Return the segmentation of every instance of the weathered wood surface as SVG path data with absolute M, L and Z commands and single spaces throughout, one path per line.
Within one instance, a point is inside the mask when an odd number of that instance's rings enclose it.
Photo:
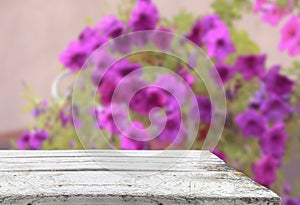
M 88 151 L 0 151 L 0 204 L 7 204 L 93 204 L 155 204 L 159 205 L 166 204 L 260 204 L 280 205 L 280 198 L 273 192 L 257 184 L 242 174 L 225 165 L 223 161 L 207 151 L 132 151 L 90 150 Z

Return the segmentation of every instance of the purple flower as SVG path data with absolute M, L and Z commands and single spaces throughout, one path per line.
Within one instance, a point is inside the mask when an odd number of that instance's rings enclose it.
M 288 138 L 288 134 L 286 133 L 284 124 L 280 123 L 278 123 L 268 130 L 266 132 L 262 138 L 260 140 L 260 145 L 264 154 L 269 155 L 275 158 L 281 158 L 283 155 L 285 151 L 285 147 L 287 138 Z
M 152 36 L 152 40 L 154 44 L 155 45 L 160 49 L 164 51 L 166 51 L 170 49 L 170 46 L 173 38 L 173 34 L 172 34 L 170 29 L 163 27 L 159 27 L 157 30 L 161 32 L 154 32 Z
M 173 98 L 179 101 L 180 105 L 182 105 L 185 103 L 188 96 L 187 96 L 188 94 L 185 86 L 182 81 L 181 83 L 180 80 L 181 80 L 180 77 L 175 76 L 171 74 L 163 74 L 165 75 L 160 75 L 156 81 L 155 80 L 154 85 L 159 87 L 163 90 L 167 90 L 166 91 L 168 94 L 168 96 L 172 94 Z
M 89 52 L 86 48 L 77 41 L 74 41 L 70 43 L 66 50 L 61 53 L 60 58 L 61 63 L 67 68 L 74 72 L 75 72 L 81 69 L 83 66 L 87 58 L 88 58 Z
M 114 62 L 116 61 L 112 56 L 99 53 L 94 53 L 97 54 L 93 56 L 93 60 L 96 67 L 96 69 L 92 72 L 92 76 L 91 76 L 93 84 L 97 86 L 98 85 L 102 82 L 102 78 L 105 82 L 104 78 L 107 77 L 111 77 L 116 76 L 116 78 L 120 77 L 122 78 L 126 76 L 132 72 L 141 68 L 141 65 L 137 63 L 132 63 L 127 59 L 123 59 L 115 63 Z M 138 72 L 139 74 L 142 72 Z
M 198 20 L 194 23 L 190 32 L 187 36 L 188 39 L 201 47 L 204 42 L 204 38 L 207 37 L 209 38 L 208 33 L 215 30 L 220 29 L 227 31 L 227 27 L 226 27 L 225 23 L 223 23 L 217 15 L 210 15 L 206 16 L 200 20 Z
M 196 105 L 192 105 L 191 109 L 190 116 L 193 120 L 197 120 L 196 121 L 200 119 L 202 121 L 206 123 L 210 123 L 211 122 L 212 114 L 212 104 L 210 100 L 205 96 L 197 96 L 197 103 Z M 197 112 L 200 115 L 198 116 L 197 117 Z M 196 110 L 197 108 L 198 110 L 198 111 Z
M 204 30 L 202 23 L 202 21 L 201 20 L 197 20 L 193 25 L 191 30 L 189 34 L 187 35 L 187 39 L 188 39 L 196 44 L 200 46 L 202 46 L 203 42 Z
M 111 16 L 107 16 L 102 19 L 102 20 L 96 27 L 96 29 L 99 29 L 103 34 L 112 38 L 115 38 L 119 36 L 123 33 L 125 29 L 125 25 L 124 22 L 121 21 L 116 18 L 117 17 Z
M 221 28 L 219 29 L 214 31 L 209 32 L 209 34 L 205 39 L 205 45 L 209 56 L 212 57 L 216 58 L 219 61 L 221 61 L 227 58 L 229 54 L 235 52 L 235 48 L 231 40 L 228 32 L 227 29 Z
M 235 74 L 235 70 L 233 66 L 224 64 L 219 64 L 217 65 L 216 66 L 216 70 L 223 84 L 224 84 L 230 80 L 233 76 Z
M 267 119 L 272 122 L 280 122 L 286 119 L 292 114 L 293 110 L 292 106 L 285 102 L 279 97 L 274 95 L 271 95 L 270 98 L 265 101 L 264 102 L 261 106 L 261 110 L 263 115 L 266 116 Z
M 97 34 L 96 30 L 92 29 L 92 28 L 88 26 L 86 27 L 85 27 L 79 35 L 78 37 L 78 41 L 83 44 L 85 44 L 89 42 L 91 38 L 93 38 L 96 34 L 97 36 Z
M 176 110 L 172 111 L 174 112 L 168 112 L 167 114 L 167 118 L 165 119 L 159 119 L 155 121 L 158 127 L 165 122 L 165 126 L 159 134 L 157 139 L 160 141 L 166 142 L 173 142 L 177 144 L 180 144 L 184 139 L 185 136 L 186 138 L 187 130 L 185 126 L 182 121 L 181 112 Z
M 126 105 L 130 104 L 130 101 L 131 99 L 135 94 L 137 92 L 141 89 L 147 86 L 147 82 L 139 78 L 138 79 L 136 75 L 129 75 L 131 76 L 122 79 L 119 83 L 115 90 L 114 90 L 112 102 L 114 103 L 121 104 L 126 104 Z
M 218 15 L 214 14 L 212 15 L 208 15 L 202 18 L 202 25 L 204 29 L 205 33 L 205 35 L 212 31 L 216 31 L 220 29 L 222 29 L 228 31 L 226 24 L 222 21 Z
M 81 33 L 79 36 L 79 42 L 87 51 L 90 54 L 98 48 L 107 41 L 107 37 L 103 35 L 100 35 L 97 29 L 89 28 L 91 27 L 86 27 Z
M 78 40 L 74 41 L 71 42 L 66 49 L 60 55 L 60 60 L 63 65 L 67 68 L 74 72 L 80 70 L 91 53 L 100 46 L 107 41 L 106 37 L 102 35 L 99 35 L 97 31 L 96 30 L 89 27 L 86 27 L 81 33 Z
M 111 134 L 118 134 L 120 131 L 120 129 L 123 129 L 125 124 L 126 124 L 127 117 L 125 112 L 120 106 L 113 104 L 110 106 L 108 106 L 103 109 L 100 109 L 96 110 L 96 116 L 99 128 L 108 130 Z M 117 122 L 117 126 L 116 124 Z
M 112 97 L 116 88 L 122 79 L 124 77 L 136 70 L 139 75 L 140 73 L 138 69 L 141 67 L 140 64 L 136 63 L 132 63 L 128 60 L 127 59 L 123 59 L 115 63 L 104 75 L 100 70 L 96 70 L 92 73 L 92 77 L 94 84 L 98 83 L 99 87 L 98 86 L 98 91 L 101 97 L 101 101 L 103 105 L 107 105 L 111 103 Z M 130 77 L 132 81 L 134 77 Z M 136 73 L 134 73 L 134 76 L 136 76 Z
M 292 190 L 292 186 L 289 184 L 285 184 L 283 190 L 285 195 L 289 195 L 290 194 Z
M 268 73 L 264 78 L 265 85 L 268 92 L 276 94 L 276 95 L 285 97 L 290 95 L 293 89 L 294 83 L 294 82 L 284 75 L 283 75 L 279 73 L 280 67 L 281 66 L 273 66 Z
M 283 200 L 283 205 L 300 205 L 300 199 L 293 197 L 284 197 Z
M 71 117 L 66 114 L 62 109 L 59 113 L 59 118 L 60 116 L 61 123 L 63 127 L 67 127 L 66 126 L 69 122 L 73 122 L 72 121 Z
M 241 130 L 243 134 L 244 137 L 262 137 L 267 127 L 267 123 L 266 119 L 262 116 L 256 111 L 252 109 L 248 109 L 243 112 L 235 117 L 235 121 Z
M 146 115 L 154 108 L 157 107 L 161 108 L 167 105 L 168 99 L 167 93 L 162 89 L 158 87 L 147 87 L 141 89 L 137 92 L 135 94 L 132 98 L 130 102 L 129 107 L 134 111 L 138 112 L 139 114 Z
M 114 56 L 109 54 L 109 52 L 103 49 L 100 50 L 96 51 L 95 51 L 91 57 L 92 58 L 92 62 L 94 66 L 96 69 L 101 71 L 104 72 L 113 65 L 116 61 L 115 57 Z
M 218 60 L 224 60 L 227 56 L 235 51 L 235 48 L 233 44 L 230 39 L 230 35 L 226 26 L 220 19 L 217 15 L 209 15 L 195 22 L 190 32 L 187 36 L 187 38 L 196 44 L 200 46 L 205 45 L 209 56 L 214 57 Z
M 36 150 L 41 148 L 43 142 L 48 138 L 49 138 L 49 134 L 44 130 L 36 130 L 32 132 L 29 132 L 25 131 L 22 136 L 17 142 L 17 146 L 19 149 L 28 150 Z
M 69 142 L 69 146 L 72 150 L 73 149 L 76 147 L 76 141 L 74 140 L 70 140 Z
M 132 63 L 127 59 L 123 59 L 119 61 L 112 66 L 109 72 L 112 72 L 110 71 L 117 73 L 120 77 L 124 77 L 131 73 L 132 72 L 141 68 L 141 65 L 138 63 Z
M 157 23 L 159 19 L 159 13 L 157 7 L 150 1 L 138 1 L 136 6 L 133 11 L 132 15 L 129 21 L 129 25 L 130 25 L 133 31 L 151 30 L 155 29 Z
M 104 75 L 104 71 L 99 69 L 96 69 L 92 71 L 91 78 L 93 84 L 98 87 L 100 82 L 101 82 Z
M 227 162 L 227 158 L 224 152 L 219 151 L 215 149 L 211 152 L 214 154 L 225 162 Z
M 252 168 L 254 175 L 254 180 L 262 185 L 267 187 L 269 188 L 272 183 L 275 182 L 276 178 L 276 166 L 271 156 L 267 155 L 265 155 L 255 164 L 253 164 Z
M 299 44 L 300 46 L 300 20 L 298 16 L 297 15 L 293 15 L 293 17 L 292 15 L 283 27 L 282 26 L 281 33 L 281 38 L 279 48 L 282 52 L 283 51 L 286 49 L 290 52 L 288 53 L 293 56 L 296 55 L 300 53 Z
M 250 80 L 255 77 L 263 77 L 265 71 L 265 67 L 266 55 L 264 54 L 262 55 L 250 55 L 240 56 L 237 58 L 235 66 L 238 71 L 242 74 L 245 80 Z
M 121 80 L 119 76 L 114 74 L 113 72 L 108 72 L 110 73 L 106 73 L 104 77 L 102 78 L 97 91 L 100 95 L 100 99 L 101 103 L 105 106 L 109 105 L 111 103 L 113 94 L 115 90 L 115 89 L 120 81 Z
M 195 78 L 188 70 L 181 66 L 179 66 L 176 71 L 176 73 L 178 73 L 185 81 L 189 86 L 192 86 L 195 82 Z
M 138 121 L 133 121 L 131 125 L 132 126 L 128 126 L 124 133 L 123 132 L 120 136 L 121 144 L 121 149 L 128 150 L 142 150 L 147 149 L 147 141 L 151 140 L 150 139 L 150 135 L 147 130 L 146 131 L 142 123 Z
M 265 100 L 266 94 L 266 89 L 264 84 L 262 84 L 260 90 L 259 90 L 255 93 L 254 97 L 249 100 L 249 107 L 255 109 L 259 109 L 261 105 Z
M 47 106 L 48 108 L 48 103 L 45 99 L 42 103 L 38 103 L 34 108 L 32 111 L 32 115 L 36 118 L 37 118 L 41 115 L 43 115 L 46 111 Z

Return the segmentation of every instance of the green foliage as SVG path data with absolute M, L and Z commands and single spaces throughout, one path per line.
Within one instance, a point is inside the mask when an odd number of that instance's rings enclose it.
M 249 11 L 251 8 L 251 1 L 247 0 L 215 0 L 211 5 L 211 6 L 214 10 L 216 14 L 218 14 L 221 18 L 223 20 L 230 26 L 232 26 L 234 20 L 237 20 L 241 18 L 243 13 L 246 11 Z
M 122 0 L 120 4 L 117 5 L 117 7 L 118 15 L 121 20 L 128 21 L 130 17 L 131 12 L 135 4 L 135 0 Z
M 185 33 L 189 31 L 191 27 L 195 20 L 195 15 L 194 17 L 193 13 L 187 12 L 185 9 L 181 9 L 177 15 L 175 16 L 174 17 L 171 24 L 171 27 L 175 28 L 175 32 L 177 32 L 179 34 Z
M 289 2 L 289 0 L 276 0 L 276 4 L 281 7 L 284 8 L 288 6 Z
M 253 41 L 251 40 L 247 31 L 243 30 L 239 30 L 239 31 L 233 28 L 230 29 L 231 38 L 236 48 L 236 52 L 229 57 L 228 60 L 229 63 L 234 63 L 236 58 L 241 55 L 252 54 L 258 54 L 260 53 L 260 49 L 258 45 Z

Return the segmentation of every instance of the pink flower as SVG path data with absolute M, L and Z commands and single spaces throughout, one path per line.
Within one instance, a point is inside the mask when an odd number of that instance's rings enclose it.
M 300 20 L 298 16 L 294 15 L 286 22 L 286 23 L 281 30 L 281 38 L 279 48 L 281 51 L 288 50 L 290 55 L 294 56 L 295 55 L 300 54 Z
M 291 10 L 294 4 L 293 0 L 290 0 L 288 4 L 285 8 L 283 8 L 279 6 L 275 3 L 270 2 L 266 0 L 256 0 L 253 11 L 256 13 L 260 12 L 261 14 L 262 12 L 262 17 L 261 15 L 262 20 L 268 23 L 273 26 L 276 26 L 283 17 L 291 12 Z
M 298 38 L 297 39 L 295 44 L 289 51 L 289 55 L 294 56 L 299 55 L 300 53 L 300 37 Z
M 269 24 L 273 26 L 276 26 L 283 17 L 285 15 L 284 10 L 275 4 L 269 4 L 264 6 L 262 16 L 261 15 L 262 20 Z
M 256 0 L 254 5 L 254 9 L 253 9 L 255 13 L 259 12 L 264 4 L 268 1 L 266 0 Z
M 120 129 L 123 129 L 123 127 L 126 123 L 127 118 L 126 113 L 120 106 L 113 104 L 101 110 L 96 110 L 96 116 L 99 128 L 108 130 L 111 134 L 116 134 L 120 132 L 119 128 Z
M 121 149 L 130 150 L 142 150 L 147 149 L 147 141 L 151 140 L 150 139 L 150 135 L 141 122 L 137 121 L 133 121 L 131 125 L 125 130 L 125 132 L 120 135 L 121 145 Z

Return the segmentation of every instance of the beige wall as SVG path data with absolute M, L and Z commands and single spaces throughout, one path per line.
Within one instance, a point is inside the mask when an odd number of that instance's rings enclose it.
M 31 118 L 29 114 L 25 114 L 21 112 L 27 102 L 21 98 L 22 86 L 22 82 L 26 82 L 32 85 L 37 95 L 49 99 L 51 82 L 60 72 L 59 68 L 58 55 L 71 39 L 75 38 L 85 24 L 84 20 L 88 17 L 97 22 L 105 12 L 110 13 L 115 12 L 116 7 L 112 6 L 107 12 L 103 0 L 22 0 L 0 0 L 0 80 L 1 84 L 0 89 L 0 134 L 6 132 L 22 128 L 26 126 Z M 277 52 L 277 47 L 279 36 L 278 29 L 269 26 L 261 23 L 258 16 L 245 16 L 244 20 L 238 23 L 239 27 L 248 30 L 255 41 L 261 45 L 263 51 L 269 54 L 268 64 L 278 63 L 288 65 L 291 63 L 287 55 Z M 210 11 L 209 6 L 212 0 L 201 1 L 197 0 L 190 0 L 186 1 L 178 0 L 154 0 L 157 4 L 162 15 L 169 16 L 176 14 L 184 6 L 187 10 L 199 13 L 207 13 Z M 109 3 L 115 5 L 119 0 L 114 0 Z

